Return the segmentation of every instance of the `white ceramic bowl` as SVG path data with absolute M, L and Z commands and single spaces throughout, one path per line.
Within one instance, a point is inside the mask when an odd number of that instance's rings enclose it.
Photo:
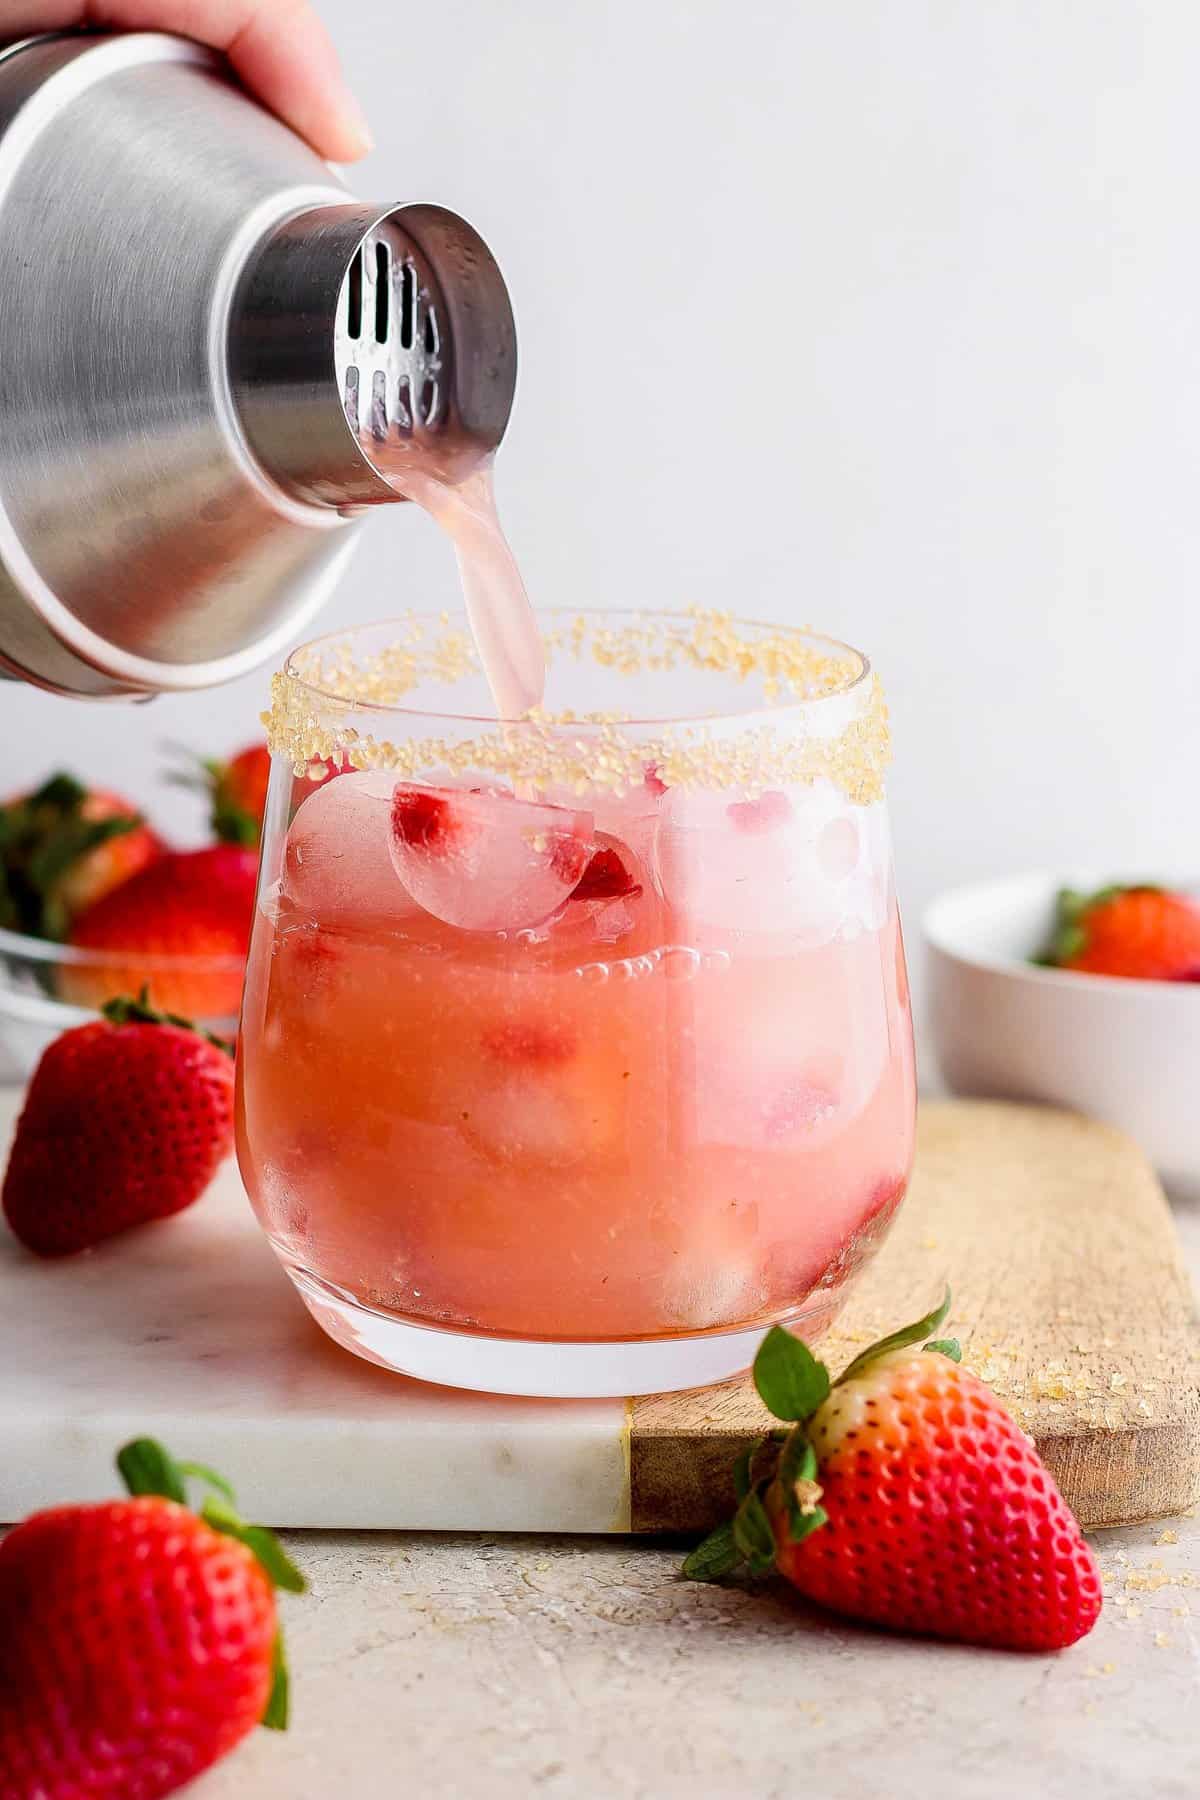
M 1091 892 L 1105 880 L 1036 874 L 965 887 L 943 895 L 929 908 L 924 921 L 929 981 L 929 1019 L 933 1043 L 946 1086 L 954 1093 L 1042 1101 L 1070 1108 L 1123 1129 L 1146 1150 L 1169 1188 L 1190 1198 L 1200 1197 L 1200 984 L 1117 979 L 1034 967 L 1029 961 L 1049 939 L 1057 891 L 1063 885 Z

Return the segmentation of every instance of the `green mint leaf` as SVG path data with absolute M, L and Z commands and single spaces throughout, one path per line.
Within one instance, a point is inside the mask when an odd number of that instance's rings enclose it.
M 276 1587 L 295 1593 L 303 1593 L 307 1586 L 304 1576 L 287 1555 L 276 1536 L 266 1528 L 247 1524 L 230 1504 L 217 1497 L 211 1495 L 204 1503 L 201 1516 L 212 1528 L 241 1542 L 252 1552 Z
M 829 1395 L 830 1379 L 825 1365 L 816 1359 L 803 1342 L 778 1325 L 771 1327 L 760 1346 L 754 1362 L 753 1375 L 756 1388 L 765 1405 L 777 1417 L 787 1422 L 809 1418 Z
M 923 1346 L 924 1351 L 939 1353 L 945 1356 L 955 1363 L 960 1363 L 962 1358 L 962 1350 L 960 1342 L 955 1338 L 947 1338 L 932 1341 Z
M 267 1729 L 283 1731 L 288 1728 L 290 1704 L 290 1679 L 283 1643 L 282 1633 L 277 1631 L 272 1650 L 272 1688 L 260 1723 Z
M 167 1498 L 181 1504 L 186 1504 L 186 1492 L 182 1473 L 167 1451 L 153 1439 L 144 1438 L 130 1441 L 119 1451 L 116 1460 L 117 1468 L 131 1496 L 153 1495 Z
M 743 1501 L 732 1523 L 732 1533 L 734 1545 L 748 1563 L 752 1574 L 763 1574 L 773 1565 L 775 1557 L 775 1541 L 768 1515 L 758 1492 L 752 1490 Z
M 730 1573 L 744 1560 L 734 1541 L 732 1521 L 726 1521 L 706 1537 L 684 1560 L 681 1572 L 686 1579 L 701 1581 L 717 1581 Z
M 948 1288 L 941 1304 L 918 1321 L 891 1334 L 870 1347 L 855 1358 L 839 1378 L 839 1384 L 850 1380 L 880 1357 L 894 1350 L 929 1339 L 943 1323 L 950 1309 L 951 1296 Z

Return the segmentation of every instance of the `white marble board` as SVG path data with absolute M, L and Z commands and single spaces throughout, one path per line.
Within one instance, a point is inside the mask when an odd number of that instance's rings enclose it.
M 620 1531 L 629 1529 L 626 1404 L 622 1401 L 550 1402 L 477 1396 L 391 1377 L 330 1344 L 310 1320 L 260 1233 L 232 1162 L 202 1201 L 185 1214 L 70 1260 L 45 1262 L 27 1255 L 0 1224 L 0 1524 L 40 1506 L 114 1493 L 113 1452 L 130 1435 L 157 1435 L 179 1456 L 209 1463 L 232 1479 L 246 1514 L 271 1525 L 316 1528 Z M 0 1089 L 0 1142 L 6 1150 L 21 1094 Z

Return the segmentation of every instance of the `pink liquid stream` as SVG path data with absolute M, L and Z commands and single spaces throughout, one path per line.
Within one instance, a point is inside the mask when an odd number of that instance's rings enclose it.
M 490 458 L 456 481 L 407 464 L 395 482 L 449 536 L 455 551 L 470 626 L 499 719 L 517 721 L 542 702 L 545 682 L 545 651 L 526 587 L 499 521 L 494 493 L 493 466 Z

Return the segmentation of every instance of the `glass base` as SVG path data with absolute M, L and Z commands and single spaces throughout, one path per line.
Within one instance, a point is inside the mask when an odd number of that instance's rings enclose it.
M 812 1342 L 826 1330 L 846 1299 L 846 1286 L 812 1295 L 803 1307 L 775 1321 L 764 1319 L 730 1330 L 634 1340 L 580 1341 L 526 1339 L 419 1324 L 367 1306 L 322 1281 L 310 1272 L 291 1263 L 284 1265 L 309 1312 L 329 1337 L 349 1351 L 390 1371 L 429 1383 L 483 1392 L 541 1398 L 592 1398 L 627 1397 L 704 1387 L 747 1371 L 770 1323 L 780 1322 Z

